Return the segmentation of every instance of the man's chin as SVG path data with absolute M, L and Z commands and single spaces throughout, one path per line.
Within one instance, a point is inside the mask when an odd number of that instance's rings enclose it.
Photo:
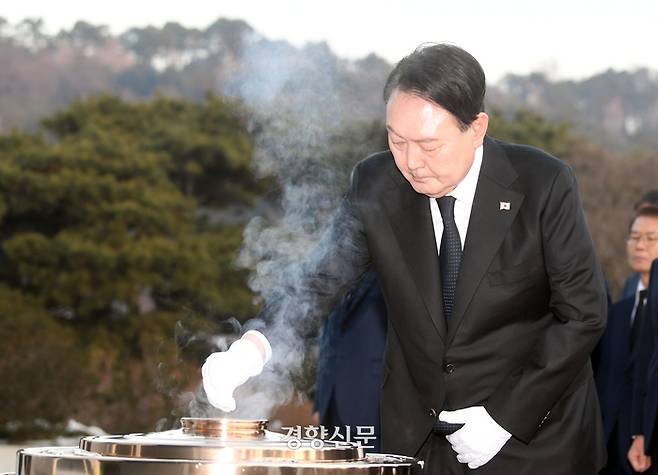
M 422 183 L 418 182 L 410 182 L 411 186 L 417 193 L 425 195 L 431 198 L 436 198 L 442 196 L 449 191 L 449 189 L 443 190 L 438 190 L 436 186 L 431 186 L 426 182 Z
M 454 186 L 449 186 L 447 187 L 441 182 L 435 178 L 429 177 L 422 179 L 416 179 L 409 175 L 403 174 L 410 185 L 417 193 L 425 195 L 431 198 L 439 198 L 454 189 Z

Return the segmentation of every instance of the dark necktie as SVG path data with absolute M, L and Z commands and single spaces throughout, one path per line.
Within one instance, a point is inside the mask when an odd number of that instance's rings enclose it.
M 637 307 L 631 330 L 631 345 L 630 343 L 631 351 L 634 347 L 635 343 L 639 340 L 645 316 L 645 308 L 646 304 L 647 290 L 640 290 L 639 295 L 638 303 Z
M 439 257 L 443 298 L 443 303 L 444 315 L 447 322 L 451 318 L 453 309 L 457 282 L 462 254 L 461 241 L 457 227 L 454 218 L 454 210 L 455 198 L 451 196 L 444 196 L 436 200 L 440 210 L 443 222 L 443 232 L 441 241 Z

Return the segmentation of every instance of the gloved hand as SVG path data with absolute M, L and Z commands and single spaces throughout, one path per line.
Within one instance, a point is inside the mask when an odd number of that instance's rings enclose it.
M 439 420 L 450 423 L 464 423 L 463 427 L 452 434 L 445 437 L 457 454 L 457 460 L 461 463 L 466 463 L 470 469 L 478 468 L 491 460 L 501 449 L 512 435 L 496 423 L 483 406 L 475 406 L 453 411 L 442 411 L 439 415 Z
M 252 377 L 261 373 L 263 367 L 271 357 L 271 347 L 267 339 L 258 331 L 250 330 L 232 344 L 226 352 L 214 352 L 207 358 L 202 367 L 203 386 L 210 403 L 221 410 L 227 412 L 235 411 L 236 405 L 233 394 L 236 388 Z

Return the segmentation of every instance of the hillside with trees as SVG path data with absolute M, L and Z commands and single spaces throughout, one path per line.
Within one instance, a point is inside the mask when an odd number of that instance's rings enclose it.
M 13 25 L 0 17 L 0 130 L 36 127 L 40 118 L 68 105 L 72 100 L 100 93 L 109 93 L 128 100 L 151 98 L 158 94 L 201 101 L 208 92 L 224 95 L 267 94 L 274 90 L 293 96 L 328 79 L 332 84 L 332 100 L 340 105 L 341 120 L 377 120 L 383 112 L 380 90 L 392 65 L 374 54 L 358 60 L 346 60 L 336 56 L 325 43 L 308 44 L 302 48 L 296 48 L 285 42 L 269 40 L 243 21 L 220 18 L 205 28 L 190 28 L 171 22 L 161 27 L 134 28 L 113 36 L 105 26 L 79 22 L 70 29 L 51 35 L 47 34 L 42 19 L 28 19 Z M 503 111 L 508 118 L 520 110 L 531 110 L 554 122 L 567 122 L 580 135 L 599 145 L 617 150 L 644 149 L 658 146 L 658 72 L 645 69 L 631 71 L 605 71 L 582 80 L 551 80 L 541 72 L 525 76 L 509 75 L 497 83 L 489 83 L 488 106 Z M 252 91 L 241 90 L 245 78 L 255 78 L 262 83 Z

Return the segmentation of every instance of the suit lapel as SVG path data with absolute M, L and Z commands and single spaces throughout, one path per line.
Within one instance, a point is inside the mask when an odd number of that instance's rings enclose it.
M 429 315 L 441 339 L 445 341 L 447 331 L 442 309 L 442 300 L 438 257 L 428 197 L 415 192 L 397 170 L 391 173 L 397 173 L 400 177 L 395 177 L 401 197 L 399 200 L 392 200 L 384 207 L 387 211 L 390 222 L 406 264 L 414 280 Z
M 479 284 L 498 250 L 524 199 L 524 195 L 508 188 L 516 179 L 517 175 L 503 151 L 495 142 L 487 138 L 484 143 L 483 161 L 472 208 L 457 285 L 454 308 L 448 331 L 448 344 L 452 341 Z M 509 203 L 509 209 L 501 209 L 506 207 L 505 203 Z

